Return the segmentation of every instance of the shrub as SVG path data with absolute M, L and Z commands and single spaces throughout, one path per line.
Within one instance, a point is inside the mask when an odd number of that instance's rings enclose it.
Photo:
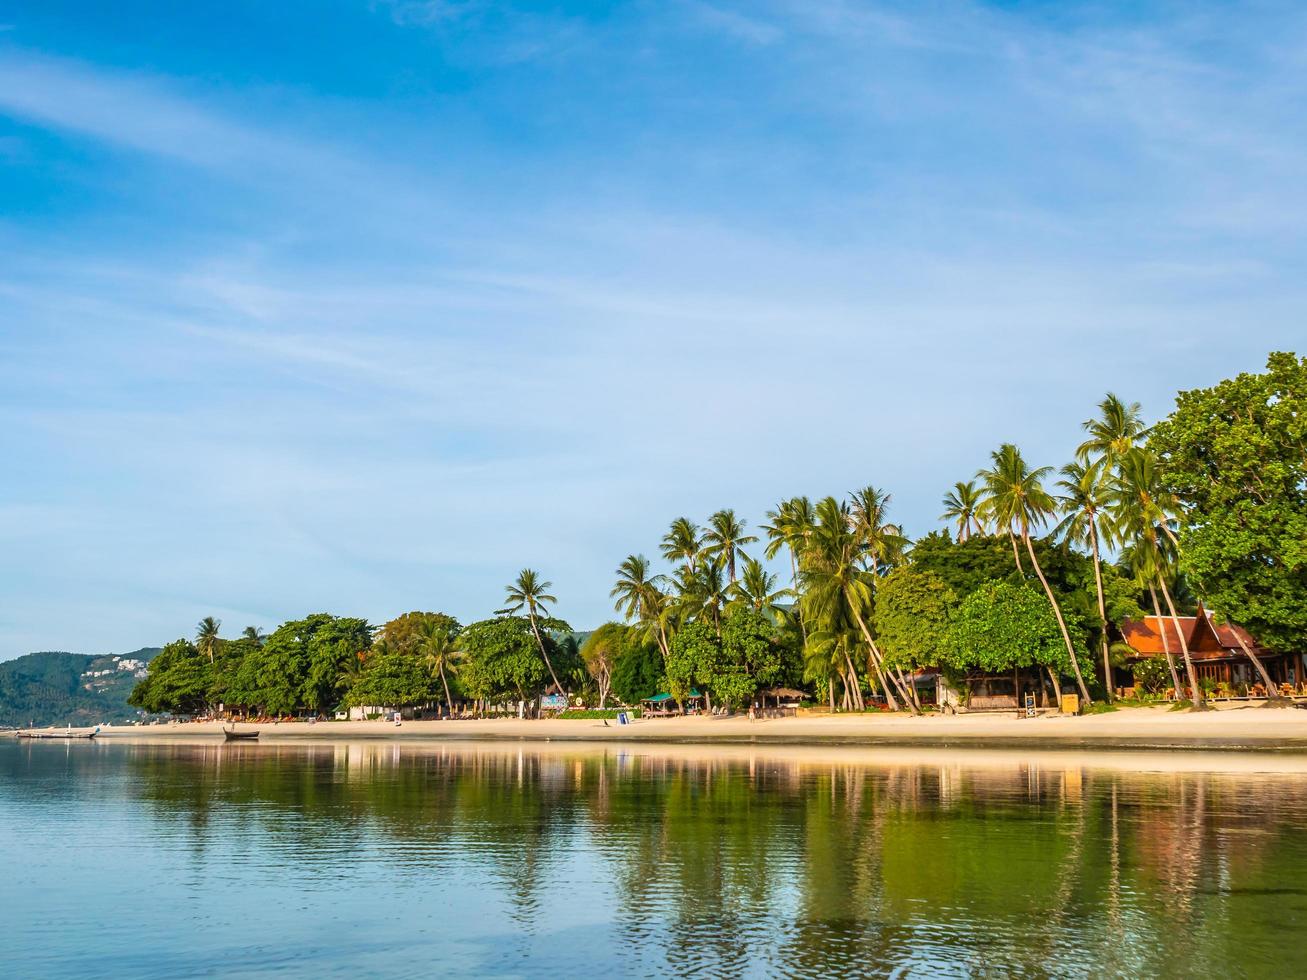
M 640 717 L 640 708 L 631 708 L 629 709 L 570 709 L 560 712 L 557 717 L 564 719 L 616 719 L 619 713 L 624 711 L 631 717 Z

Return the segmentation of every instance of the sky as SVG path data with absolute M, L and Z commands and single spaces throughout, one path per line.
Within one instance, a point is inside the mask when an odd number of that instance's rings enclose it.
M 913 536 L 938 528 L 942 494 L 1011 440 L 1036 464 L 1063 464 L 1108 389 L 1164 417 L 1177 392 L 1262 366 L 1269 350 L 1303 350 L 1307 199 L 1307 10 L 1297 3 L 1024 3 L 677 0 L 534 4 L 477 0 L 341 0 L 167 4 L 0 0 L 0 660 L 38 649 L 119 652 L 192 634 L 199 617 L 217 615 L 229 636 L 322 610 L 381 622 L 411 609 L 442 609 L 470 623 L 502 606 L 503 586 L 528 565 L 552 582 L 560 616 L 583 629 L 612 617 L 612 571 L 629 552 L 652 556 L 669 521 L 733 506 L 753 527 L 785 496 L 840 494 L 871 483 L 893 493 L 892 513 Z

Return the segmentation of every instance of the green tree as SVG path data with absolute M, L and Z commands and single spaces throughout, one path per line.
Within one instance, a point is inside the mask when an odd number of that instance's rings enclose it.
M 743 546 L 758 541 L 757 537 L 745 533 L 745 522 L 737 518 L 733 509 L 723 509 L 713 514 L 709 520 L 708 527 L 703 531 L 703 556 L 715 559 L 727 573 L 729 584 L 734 584 L 736 580 L 737 558 L 747 557 L 742 550 Z
M 210 664 L 214 663 L 216 649 L 219 642 L 219 633 L 222 622 L 211 616 L 206 616 L 197 624 L 196 645 L 200 652 L 207 657 Z
M 461 646 L 465 654 L 460 679 L 465 689 L 472 697 L 487 701 L 510 699 L 532 702 L 540 692 L 546 677 L 550 676 L 540 654 L 540 644 L 554 644 L 552 638 L 544 636 L 528 618 L 517 616 L 503 616 L 469 625 L 460 636 Z
M 949 626 L 952 615 L 960 601 L 942 578 L 932 572 L 908 566 L 893 570 L 879 586 L 873 620 L 882 650 L 888 662 L 903 668 L 933 667 L 946 663 L 949 658 Z
M 581 647 L 579 653 L 586 670 L 595 683 L 599 697 L 599 709 L 605 708 L 612 683 L 614 668 L 630 638 L 632 628 L 620 623 L 609 622 L 590 633 Z
M 505 609 L 499 611 L 511 615 L 525 609 L 540 652 L 554 685 L 560 693 L 564 692 L 550 659 L 548 650 L 540 629 L 539 619 L 546 606 L 558 602 L 555 596 L 546 593 L 553 583 L 540 580 L 537 572 L 528 568 L 521 571 L 515 582 L 506 587 Z
M 828 496 L 816 505 L 817 518 L 801 569 L 802 596 L 800 600 L 803 614 L 814 628 L 829 636 L 837 636 L 849 626 L 856 626 L 868 649 L 869 662 L 891 707 L 896 707 L 894 690 L 914 714 L 920 711 L 904 688 L 901 680 L 885 670 L 883 659 L 867 624 L 873 597 L 870 574 L 859 565 L 860 544 L 852 529 L 848 507 Z M 850 656 L 847 666 L 854 707 L 863 708 L 861 693 L 857 688 L 857 673 Z
M 649 561 L 642 555 L 629 555 L 616 570 L 617 580 L 609 595 L 616 600 L 615 608 L 625 616 L 627 621 L 637 623 L 644 636 L 656 640 L 661 653 L 665 657 L 668 651 L 667 619 L 668 615 L 668 598 L 663 590 L 664 576 L 651 574 Z
M 773 619 L 779 619 L 783 612 L 781 601 L 791 595 L 788 589 L 776 589 L 777 577 L 767 572 L 764 566 L 756 559 L 748 558 L 745 562 L 741 577 L 729 591 L 730 597 L 726 607 L 732 611 L 739 608 L 765 614 Z
M 1086 433 L 1086 438 L 1077 449 L 1077 459 L 1083 465 L 1094 463 L 1102 464 L 1109 472 L 1115 465 L 1117 460 L 1140 442 L 1148 432 L 1141 418 L 1141 405 L 1136 402 L 1127 404 L 1113 393 L 1108 393 L 1103 401 L 1099 403 L 1099 416 L 1084 422 L 1082 426 Z
M 981 493 L 974 480 L 955 483 L 954 488 L 945 495 L 943 502 L 945 510 L 939 519 L 955 523 L 958 541 L 965 541 L 974 534 L 983 534 L 983 527 L 979 519 Z
M 1055 484 L 1062 492 L 1057 499 L 1064 517 L 1054 530 L 1054 536 L 1073 544 L 1089 547 L 1093 562 L 1100 627 L 1099 631 L 1105 696 L 1110 703 L 1113 699 L 1111 666 L 1109 648 L 1109 625 L 1102 571 L 1101 544 L 1111 544 L 1114 532 L 1109 485 L 1103 460 L 1088 464 L 1070 463 L 1062 468 L 1062 478 Z
M 634 705 L 667 689 L 664 673 L 665 656 L 659 648 L 642 640 L 639 631 L 629 631 L 619 647 L 612 667 L 611 692 L 623 704 Z
M 1292 654 L 1307 649 L 1307 359 L 1286 353 L 1272 353 L 1264 373 L 1243 373 L 1209 388 L 1180 392 L 1174 412 L 1154 428 L 1148 444 L 1161 457 L 1161 483 L 1183 506 L 1178 532 L 1182 568 L 1197 581 L 1204 599 L 1222 615 L 1242 625 L 1268 648 Z
M 1082 697 L 1088 704 L 1090 697 L 1080 669 L 1074 645 L 1060 605 L 1040 565 L 1031 540 L 1031 529 L 1043 526 L 1055 511 L 1055 502 L 1043 487 L 1042 481 L 1051 471 L 1051 467 L 1030 468 L 1015 445 L 1003 444 L 992 456 L 992 467 L 980 471 L 977 477 L 983 481 L 985 495 L 983 504 L 984 512 L 996 528 L 1004 528 L 1012 535 L 1015 555 L 1015 535 L 1019 535 L 1027 550 L 1031 562 L 1059 626 L 1071 667 Z
M 680 517 L 673 521 L 667 533 L 663 537 L 660 549 L 665 559 L 672 564 L 684 564 L 692 574 L 696 572 L 703 544 L 699 527 L 686 517 Z
M 152 713 L 197 714 L 204 710 L 213 678 L 212 666 L 201 653 L 196 645 L 185 639 L 179 639 L 168 644 L 149 664 L 147 677 L 140 681 L 129 696 L 127 703 Z
M 791 569 L 791 591 L 797 600 L 799 585 L 799 557 L 805 547 L 816 518 L 813 506 L 807 496 L 799 496 L 781 502 L 775 510 L 767 512 L 768 523 L 762 527 L 767 536 L 765 555 L 768 560 L 774 559 L 784 547 L 789 554 Z M 800 610 L 797 619 L 801 635 L 806 642 L 807 628 Z
M 378 632 L 377 640 L 385 640 L 395 652 L 417 657 L 421 657 L 424 653 L 425 637 L 431 630 L 438 630 L 456 636 L 461 628 L 457 618 L 440 612 L 424 611 L 411 611 L 386 622 Z
M 1060 640 L 1065 628 L 1052 613 L 1051 605 L 1028 585 L 1008 582 L 998 582 L 983 587 L 963 600 L 951 621 L 948 636 L 951 665 L 961 669 L 978 669 L 986 673 L 1001 673 L 1021 667 L 1041 666 L 1048 670 L 1055 690 L 1059 688 L 1057 674 L 1070 666 L 1065 646 Z
M 853 533 L 858 542 L 861 558 L 875 576 L 901 560 L 909 542 L 899 526 L 888 521 L 887 516 L 891 495 L 874 487 L 868 486 L 854 492 L 850 499 L 850 516 Z
M 1139 565 L 1151 570 L 1165 600 L 1178 637 L 1195 708 L 1200 710 L 1205 707 L 1204 694 L 1199 684 L 1184 630 L 1180 626 L 1178 613 L 1165 570 L 1171 564 L 1168 553 L 1173 554 L 1176 542 L 1170 526 L 1179 510 L 1178 500 L 1162 483 L 1156 455 L 1148 449 L 1136 447 L 1119 457 L 1111 490 L 1115 520 L 1122 536 L 1140 554 Z
M 353 681 L 346 695 L 346 703 L 354 707 L 371 706 L 399 708 L 426 704 L 436 696 L 435 678 L 420 658 L 384 645 L 381 651 L 369 657 L 363 669 Z
M 434 614 L 422 623 L 418 630 L 417 651 L 430 674 L 439 679 L 444 695 L 447 712 L 453 713 L 453 704 L 447 674 L 454 673 L 462 656 L 459 644 L 459 624 L 451 617 Z

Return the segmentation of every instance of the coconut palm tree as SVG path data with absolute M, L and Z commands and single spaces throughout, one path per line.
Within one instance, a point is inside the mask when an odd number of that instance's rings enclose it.
M 417 652 L 421 655 L 426 666 L 441 682 L 444 691 L 447 710 L 451 716 L 453 712 L 452 699 L 446 673 L 456 673 L 457 664 L 461 657 L 457 635 L 439 621 L 425 619 L 419 626 L 417 632 Z
M 1099 416 L 1085 421 L 1082 426 L 1088 436 L 1077 449 L 1076 454 L 1080 462 L 1102 461 L 1109 471 L 1115 466 L 1117 460 L 1138 444 L 1148 431 L 1141 418 L 1141 405 L 1137 402 L 1126 404 L 1114 393 L 1108 393 L 1099 406 Z
M 1171 650 L 1169 635 L 1164 626 L 1156 588 L 1158 577 L 1167 574 L 1162 564 L 1165 559 L 1160 550 L 1142 543 L 1128 545 L 1121 550 L 1121 561 L 1131 573 L 1136 587 L 1149 593 L 1155 621 L 1158 623 L 1159 632 L 1174 691 L 1178 694 L 1183 690 Z
M 799 582 L 799 557 L 805 546 L 815 520 L 814 508 L 807 496 L 798 496 L 780 503 L 776 510 L 767 512 L 768 523 L 764 527 L 768 541 L 764 554 L 769 560 L 774 559 L 781 549 L 785 548 L 789 554 L 792 574 L 791 579 L 791 591 L 796 599 Z M 800 609 L 798 617 L 801 635 L 806 643 L 807 629 Z
M 721 632 L 721 613 L 729 597 L 730 586 L 725 580 L 722 564 L 714 559 L 700 562 L 697 573 L 692 574 L 683 566 L 676 578 L 677 594 L 673 602 L 675 612 L 678 619 L 683 622 L 694 621 L 707 615 L 719 637 Z
M 776 589 L 777 576 L 768 573 L 763 565 L 757 559 L 749 558 L 745 561 L 740 580 L 729 588 L 728 608 L 741 607 L 754 612 L 767 614 L 776 617 L 783 612 L 778 602 L 792 594 L 788 589 Z
M 1195 708 L 1200 710 L 1206 707 L 1188 645 L 1188 639 L 1181 627 L 1166 575 L 1165 550 L 1175 547 L 1175 538 L 1169 526 L 1179 512 L 1179 502 L 1162 485 L 1156 456 L 1146 448 L 1134 447 L 1116 459 L 1116 472 L 1110 490 L 1115 519 L 1122 537 L 1132 543 L 1136 549 L 1153 554 L 1153 558 L 1148 564 L 1163 595 L 1178 637 Z
M 945 511 L 939 519 L 954 522 L 957 530 L 957 538 L 959 542 L 966 541 L 973 533 L 978 534 L 983 533 L 983 527 L 978 518 L 981 493 L 974 480 L 965 482 L 960 481 L 955 484 L 953 490 L 947 493 L 943 499 Z
M 1105 692 L 1109 703 L 1113 700 L 1107 617 L 1101 563 L 1101 544 L 1110 545 L 1113 539 L 1113 525 L 1109 487 L 1104 463 L 1100 461 L 1086 465 L 1077 462 L 1065 465 L 1056 486 L 1064 492 L 1057 497 L 1061 512 L 1065 515 L 1054 531 L 1054 536 L 1079 546 L 1086 546 L 1090 549 L 1094 569 L 1100 628 L 1100 642 Z
M 745 522 L 738 520 L 733 509 L 723 509 L 710 516 L 708 527 L 703 531 L 703 556 L 718 559 L 727 573 L 730 585 L 736 582 L 737 558 L 746 557 L 741 546 L 757 542 L 757 536 L 745 534 Z
M 1079 666 L 1077 655 L 1060 606 L 1037 559 L 1030 533 L 1032 529 L 1042 527 L 1056 511 L 1055 501 L 1044 488 L 1042 482 L 1052 471 L 1051 467 L 1030 468 L 1015 445 L 1003 444 L 992 456 L 992 466 L 977 473 L 984 487 L 983 511 L 995 527 L 1007 528 L 1010 535 L 1019 534 L 1024 544 L 1033 567 L 1043 587 L 1060 629 L 1080 692 L 1086 703 L 1090 702 L 1089 693 Z
M 266 638 L 266 635 L 257 626 L 247 626 L 242 633 L 242 638 L 253 642 L 261 646 Z
M 559 682 L 547 652 L 539 626 L 538 620 L 546 605 L 558 602 L 556 597 L 545 592 L 553 586 L 551 582 L 541 581 L 537 572 L 529 568 L 521 570 L 515 582 L 506 587 L 505 609 L 499 610 L 499 614 L 513 614 L 526 609 L 531 628 L 554 685 L 559 693 L 564 693 L 564 689 Z
M 850 527 L 860 550 L 860 559 L 873 575 L 870 582 L 874 592 L 879 577 L 901 561 L 909 542 L 899 526 L 888 521 L 886 516 L 892 495 L 869 485 L 850 494 Z M 896 665 L 885 664 L 885 669 L 896 675 L 900 686 L 907 692 L 912 703 L 919 707 L 915 686 L 910 683 Z
M 890 706 L 896 708 L 894 691 L 915 714 L 919 710 L 897 678 L 886 671 L 883 658 L 867 626 L 866 616 L 872 604 L 871 574 L 861 567 L 859 541 L 852 531 L 849 507 L 828 496 L 816 506 L 817 520 L 800 574 L 803 591 L 801 602 L 804 614 L 815 629 L 832 635 L 845 624 L 856 625 L 868 648 L 870 665 L 875 672 Z M 859 692 L 854 699 L 861 708 L 861 696 Z M 856 673 L 850 660 L 848 667 L 855 678 Z
M 660 547 L 662 555 L 670 564 L 684 563 L 692 573 L 696 572 L 703 545 L 700 528 L 688 518 L 680 517 L 673 521 L 668 532 L 664 535 Z
M 206 616 L 197 624 L 196 645 L 201 653 L 207 655 L 210 663 L 214 663 L 217 646 L 220 638 L 219 633 L 221 621 L 211 616 Z
M 852 530 L 860 548 L 862 558 L 874 576 L 879 575 L 901 559 L 908 543 L 899 526 L 888 521 L 886 516 L 892 496 L 874 487 L 869 486 L 853 492 L 850 498 L 850 517 Z
M 610 592 L 610 597 L 616 600 L 615 607 L 629 621 L 638 624 L 646 636 L 654 636 L 665 661 L 669 650 L 666 626 L 667 596 L 663 588 L 665 577 L 661 575 L 651 574 L 650 563 L 644 555 L 629 555 L 616 570 L 617 582 Z

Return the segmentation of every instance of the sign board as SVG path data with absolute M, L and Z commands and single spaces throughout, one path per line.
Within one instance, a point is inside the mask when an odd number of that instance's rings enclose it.
M 1025 716 L 1031 718 L 1036 716 L 1035 698 L 1034 694 L 1028 693 L 1024 695 Z
M 544 710 L 565 710 L 568 706 L 568 699 L 566 695 L 562 694 L 548 694 L 541 697 L 540 707 Z

